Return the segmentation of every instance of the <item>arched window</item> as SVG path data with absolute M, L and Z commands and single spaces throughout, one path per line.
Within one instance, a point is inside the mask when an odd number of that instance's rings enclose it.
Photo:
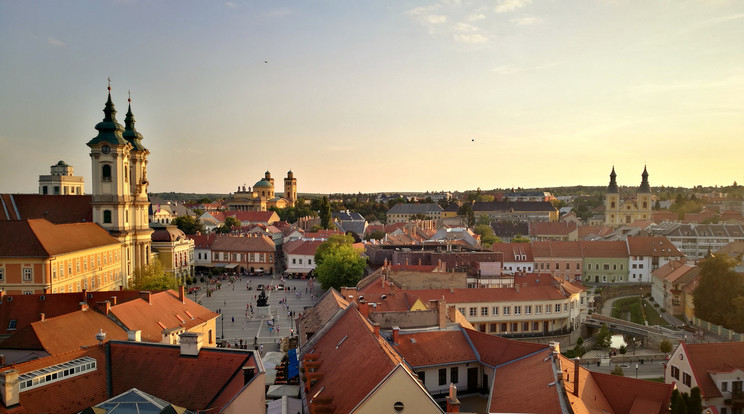
M 111 166 L 107 164 L 106 164 L 102 166 L 102 181 L 111 181 L 112 177 L 111 176 Z
M 109 210 L 104 210 L 103 213 L 103 222 L 106 223 L 111 223 L 112 221 L 112 212 Z

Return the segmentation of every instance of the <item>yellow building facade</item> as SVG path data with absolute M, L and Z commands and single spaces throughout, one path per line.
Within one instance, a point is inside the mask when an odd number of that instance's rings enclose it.
M 605 225 L 613 227 L 630 224 L 639 220 L 651 220 L 653 204 L 653 198 L 648 180 L 648 173 L 645 166 L 642 175 L 642 181 L 634 198 L 627 197 L 621 198 L 620 192 L 616 180 L 616 174 L 613 166 L 610 176 L 611 179 L 605 201 Z
M 287 176 L 284 180 L 284 197 L 276 195 L 275 191 L 274 180 L 271 176 L 270 172 L 266 171 L 264 178 L 255 183 L 253 187 L 239 186 L 237 190 L 226 203 L 227 210 L 232 211 L 267 211 L 270 207 L 281 209 L 294 206 L 297 200 L 297 180 L 294 176 L 292 171 L 288 172 Z

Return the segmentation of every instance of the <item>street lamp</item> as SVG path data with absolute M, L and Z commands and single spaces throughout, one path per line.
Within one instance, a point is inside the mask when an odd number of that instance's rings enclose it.
M 638 371 L 639 365 L 637 364 L 635 365 L 636 375 L 636 380 L 638 377 Z

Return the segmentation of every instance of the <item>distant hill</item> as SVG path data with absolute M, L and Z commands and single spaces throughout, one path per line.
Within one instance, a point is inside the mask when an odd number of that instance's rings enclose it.
M 194 201 L 201 200 L 207 198 L 213 200 L 217 200 L 226 198 L 229 194 L 223 194 L 207 193 L 203 194 L 191 193 L 167 192 L 162 193 L 150 193 L 151 196 L 156 196 L 169 201 Z

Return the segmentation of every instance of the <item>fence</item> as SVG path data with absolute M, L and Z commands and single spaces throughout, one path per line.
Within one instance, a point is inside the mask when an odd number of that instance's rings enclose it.
M 744 333 L 738 333 L 734 331 L 712 323 L 708 322 L 696 317 L 693 317 L 692 324 L 693 325 L 708 331 L 712 332 L 717 335 L 726 340 L 734 342 L 744 342 Z

